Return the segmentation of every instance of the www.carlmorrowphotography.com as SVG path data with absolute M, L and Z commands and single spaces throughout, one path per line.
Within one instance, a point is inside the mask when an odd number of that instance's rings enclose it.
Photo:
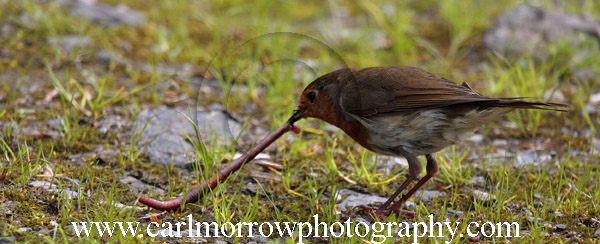
M 569 1 L 480 1 L 474 0 L 338 1 L 221 1 L 57 0 L 0 1 L 0 243 L 301 243 L 597 243 L 600 238 L 600 2 L 593 0 Z M 137 234 L 128 234 L 114 223 L 139 223 Z M 299 223 L 290 233 L 276 231 L 286 223 Z M 307 225 L 333 227 L 308 234 Z M 181 235 L 168 235 L 179 227 Z

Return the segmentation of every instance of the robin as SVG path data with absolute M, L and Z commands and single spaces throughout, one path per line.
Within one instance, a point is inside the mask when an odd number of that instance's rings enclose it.
M 433 154 L 455 143 L 485 124 L 515 109 L 539 109 L 563 111 L 569 105 L 553 103 L 528 101 L 517 98 L 494 98 L 484 96 L 472 90 L 466 82 L 460 85 L 418 68 L 402 66 L 398 67 L 376 67 L 361 69 L 343 68 L 319 77 L 307 86 L 300 97 L 299 104 L 288 122 L 291 124 L 303 118 L 317 118 L 338 127 L 363 147 L 378 154 L 405 157 L 410 167 L 408 177 L 390 198 L 374 212 L 377 218 L 384 218 L 393 212 L 399 214 L 403 203 L 410 197 L 438 171 L 438 164 Z M 398 201 L 394 201 L 422 171 L 422 167 L 417 157 L 423 155 L 426 159 L 426 175 L 422 178 Z

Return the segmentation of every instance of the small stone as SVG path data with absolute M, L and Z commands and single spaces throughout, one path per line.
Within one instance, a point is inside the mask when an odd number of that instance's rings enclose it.
M 165 193 L 162 189 L 146 184 L 140 180 L 134 177 L 129 175 L 126 175 L 119 178 L 119 182 L 126 185 L 129 185 L 130 188 L 136 195 L 140 193 L 140 192 L 144 192 L 150 189 L 150 192 L 156 193 L 161 195 Z
M 155 109 L 143 110 L 139 113 L 139 121 L 137 130 L 133 133 L 139 133 L 147 122 L 146 128 L 141 133 L 141 141 L 148 143 L 143 149 L 153 161 L 169 165 L 173 162 L 176 167 L 184 168 L 190 165 L 193 160 L 191 157 L 195 154 L 195 150 L 191 143 L 187 141 L 187 135 L 195 139 L 196 133 L 195 129 L 185 116 L 194 116 L 197 121 L 197 125 L 198 131 L 203 142 L 210 146 L 214 139 L 218 144 L 229 145 L 241 131 L 241 124 L 229 117 L 223 107 L 211 107 L 211 111 L 203 111 L 207 109 L 198 109 L 196 115 L 188 115 L 187 109 L 182 107 L 177 109 L 169 108 L 164 106 Z
M 106 4 L 94 1 L 75 1 L 71 14 L 75 16 L 82 17 L 96 23 L 107 26 L 114 26 L 122 24 L 133 26 L 141 26 L 145 24 L 145 19 L 143 15 L 124 4 L 120 4 L 116 6 Z
M 542 221 L 544 221 L 540 218 L 529 217 L 528 220 L 531 224 L 532 223 L 538 224 Z
M 380 203 L 384 203 L 387 199 L 376 195 L 372 195 L 360 193 L 349 189 L 342 189 L 336 193 L 336 197 L 340 197 L 344 199 L 337 204 L 340 208 L 341 211 L 346 211 L 362 205 L 371 205 Z
M 85 36 L 70 35 L 68 36 L 53 36 L 48 39 L 48 42 L 50 45 L 60 47 L 64 52 L 69 53 L 73 50 L 76 49 L 83 49 L 90 45 L 92 41 L 93 40 L 89 37 Z
M 600 228 L 596 230 L 594 234 L 594 237 L 598 238 L 599 236 L 600 238 Z
M 508 141 L 504 139 L 496 139 L 492 141 L 492 145 L 498 147 L 498 146 L 502 147 L 508 145 Z
M 3 213 L 3 215 L 8 216 L 12 215 L 12 209 L 15 208 L 15 205 L 13 201 L 7 201 L 1 204 L 0 205 L 0 213 Z
M 483 185 L 485 182 L 485 178 L 482 176 L 475 176 L 471 178 L 468 182 L 469 184 L 478 185 Z
M 420 190 L 415 193 L 415 195 L 418 199 L 420 196 L 421 200 L 421 201 L 426 202 L 432 200 L 437 197 L 441 197 L 446 195 L 446 193 L 444 192 L 439 191 L 435 190 Z
M 32 230 L 32 228 L 28 227 L 20 227 L 18 230 L 18 231 L 23 232 L 28 232 Z
M 414 210 L 416 206 L 414 202 L 410 201 L 406 201 L 405 204 L 406 209 L 410 210 Z
M 543 198 L 543 196 L 539 193 L 534 193 L 533 196 L 535 199 L 539 199 L 538 200 Z
M 522 214 L 524 214 L 526 216 L 532 216 L 533 214 L 533 212 L 526 208 L 524 206 L 521 210 Z
M 513 165 L 513 167 L 518 168 L 520 168 L 526 165 L 539 165 L 548 161 L 551 160 L 552 156 L 548 154 L 540 152 L 539 151 L 535 149 L 530 149 L 532 150 L 528 150 L 521 152 L 519 152 L 515 158 Z
M 592 104 L 600 104 L 600 92 L 597 93 L 593 94 L 592 94 L 589 99 L 589 102 Z
M 455 216 L 459 216 L 464 215 L 464 212 L 459 210 L 449 209 L 448 208 L 447 213 L 457 215 Z
M 15 237 L 13 236 L 9 236 L 7 237 L 0 237 L 0 244 L 11 243 L 15 242 Z
M 478 190 L 474 190 L 473 193 L 473 197 L 476 201 L 485 202 L 492 202 L 496 200 L 496 197 L 493 195 L 489 193 L 482 191 Z
M 543 207 L 543 203 L 538 201 L 537 201 L 533 203 L 533 205 L 535 208 L 539 208 Z
M 558 224 L 554 226 L 554 231 L 557 232 L 564 231 L 566 229 L 566 225 L 564 224 Z
M 564 214 L 560 212 L 557 212 L 553 215 L 556 217 L 564 217 Z

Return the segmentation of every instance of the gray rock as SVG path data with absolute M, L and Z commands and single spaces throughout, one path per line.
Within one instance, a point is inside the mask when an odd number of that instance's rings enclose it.
M 491 203 L 495 201 L 496 199 L 497 198 L 493 195 L 489 193 L 482 191 L 478 190 L 474 190 L 473 193 L 473 199 L 480 202 Z
M 560 212 L 557 212 L 553 215 L 556 217 L 564 217 L 564 214 Z
M 13 211 L 14 207 L 15 209 L 15 203 L 12 201 L 8 200 L 0 204 L 0 213 L 7 216 L 12 215 Z
M 131 9 L 126 4 L 121 4 L 114 6 L 99 2 L 93 1 L 76 1 L 71 5 L 71 15 L 84 18 L 101 25 L 110 26 L 114 26 L 123 24 L 131 26 L 141 26 L 145 24 L 145 19 L 143 15 L 136 11 Z
M 508 145 L 508 141 L 504 139 L 496 139 L 492 141 L 492 145 L 497 147 L 499 146 L 501 147 L 506 146 Z
M 420 198 L 421 201 L 426 202 L 430 201 L 437 197 L 441 197 L 446 195 L 446 193 L 444 192 L 439 191 L 435 190 L 418 190 L 414 195 L 415 197 Z
M 577 33 L 584 33 L 594 35 L 597 39 L 600 34 L 600 24 L 596 21 L 587 17 L 569 15 L 561 12 L 553 11 L 527 5 L 523 5 L 515 9 L 507 11 L 498 17 L 494 27 L 485 33 L 483 40 L 486 47 L 494 51 L 506 54 L 519 54 L 523 52 L 533 52 L 539 55 L 544 51 L 543 44 L 556 42 L 562 39 L 573 45 L 581 42 L 577 37 Z
M 528 209 L 524 207 L 521 209 L 521 213 L 525 215 L 526 216 L 532 216 L 533 214 L 533 212 Z
M 543 198 L 543 196 L 539 193 L 534 193 L 533 195 L 534 199 L 538 199 L 538 200 Z
M 151 192 L 162 195 L 165 193 L 162 189 L 146 184 L 138 179 L 134 177 L 128 175 L 126 176 L 121 176 L 119 180 L 120 183 L 127 184 L 136 195 L 142 192 L 148 192 L 145 190 L 150 189 L 150 193 Z
M 70 35 L 66 36 L 54 36 L 49 38 L 48 41 L 49 44 L 60 48 L 65 52 L 70 54 L 72 50 L 77 49 L 82 49 L 90 45 L 92 41 L 93 40 L 89 37 L 85 36 L 73 35 Z
M 410 201 L 406 201 L 405 204 L 406 209 L 410 210 L 414 210 L 416 207 L 416 206 L 415 202 Z
M 485 182 L 485 177 L 481 176 L 475 176 L 471 178 L 468 182 L 469 184 L 478 185 L 483 185 Z
M 495 26 L 484 34 L 483 40 L 486 47 L 505 56 L 517 56 L 523 54 L 531 54 L 538 59 L 550 59 L 552 54 L 548 52 L 547 44 L 556 44 L 560 46 L 563 42 L 570 47 L 577 47 L 578 52 L 571 55 L 568 66 L 572 69 L 574 78 L 585 80 L 594 79 L 598 76 L 597 68 L 587 63 L 598 51 L 598 41 L 590 39 L 600 39 L 600 22 L 584 16 L 569 15 L 561 11 L 549 10 L 527 5 L 523 5 L 515 9 L 508 11 L 498 17 Z
M 459 216 L 464 215 L 464 212 L 459 210 L 449 209 L 447 211 L 448 214 L 455 215 Z
M 594 237 L 598 238 L 599 236 L 600 238 L 600 228 L 598 229 L 594 232 Z
M 185 167 L 188 163 L 192 162 L 192 158 L 195 154 L 193 146 L 186 138 L 186 134 L 192 138 L 196 137 L 194 129 L 186 117 L 189 116 L 186 109 L 175 109 L 163 107 L 155 109 L 141 111 L 139 116 L 138 133 L 146 122 L 150 120 L 146 128 L 142 133 L 142 144 L 147 143 L 143 150 L 149 155 L 153 161 L 169 165 L 173 161 L 176 167 Z M 212 111 L 197 110 L 197 125 L 200 132 L 200 136 L 203 141 L 208 147 L 217 145 L 212 145 L 213 140 L 219 143 L 228 144 L 232 142 L 234 137 L 240 133 L 241 125 L 236 121 L 232 119 L 224 112 L 220 106 L 213 106 Z M 217 139 L 214 140 L 215 135 Z
M 552 156 L 548 154 L 544 153 L 538 152 L 538 150 L 533 149 L 522 152 L 519 152 L 514 161 L 513 166 L 513 167 L 518 168 L 522 167 L 526 165 L 540 165 L 552 159 Z
M 566 225 L 564 224 L 558 224 L 554 226 L 554 230 L 555 232 L 564 231 L 566 229 Z
M 48 192 L 61 194 L 65 196 L 70 199 L 73 199 L 78 197 L 78 193 L 69 189 L 65 188 L 59 189 L 57 185 L 49 182 L 43 181 L 32 181 L 28 183 L 29 186 L 35 188 L 39 187 L 43 189 Z
M 14 240 L 16 240 L 14 236 L 9 236 L 7 237 L 0 237 L 0 244 L 8 243 L 12 243 L 16 241 Z
M 119 115 L 110 115 L 110 114 L 103 117 L 94 123 L 94 127 L 98 129 L 101 133 L 106 133 L 110 131 L 117 132 L 123 131 L 122 130 L 131 124 L 131 121 L 126 119 Z
M 337 198 L 344 198 L 341 202 L 337 204 L 340 208 L 341 211 L 346 211 L 362 205 L 370 205 L 374 204 L 383 203 L 387 200 L 386 198 L 374 195 L 370 195 L 361 193 L 348 189 L 342 189 L 337 192 Z
M 24 232 L 29 232 L 33 229 L 30 227 L 21 227 L 17 229 L 19 230 L 17 231 Z
M 401 157 L 381 156 L 380 156 L 376 159 L 378 159 L 377 166 L 377 171 L 382 172 L 386 174 L 391 174 L 394 169 L 395 171 L 395 168 L 408 168 L 408 162 L 405 158 Z M 373 158 L 374 162 L 375 158 Z
M 531 223 L 539 224 L 539 223 L 543 221 L 543 219 L 539 218 L 532 217 L 528 217 L 528 221 Z

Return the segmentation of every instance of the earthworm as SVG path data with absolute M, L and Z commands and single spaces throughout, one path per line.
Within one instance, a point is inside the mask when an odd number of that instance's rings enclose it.
M 192 203 L 197 202 L 200 197 L 205 193 L 215 188 L 218 184 L 226 179 L 234 172 L 238 170 L 246 163 L 252 160 L 267 147 L 284 134 L 289 131 L 292 131 L 297 134 L 300 132 L 300 128 L 293 124 L 286 122 L 286 123 L 268 135 L 253 148 L 250 150 L 226 165 L 225 167 L 218 171 L 218 174 L 212 177 L 207 181 L 202 182 L 200 185 L 193 189 L 187 194 L 186 203 Z M 138 201 L 143 204 L 161 211 L 179 209 L 183 203 L 183 194 L 173 200 L 161 201 L 150 197 L 140 196 Z

